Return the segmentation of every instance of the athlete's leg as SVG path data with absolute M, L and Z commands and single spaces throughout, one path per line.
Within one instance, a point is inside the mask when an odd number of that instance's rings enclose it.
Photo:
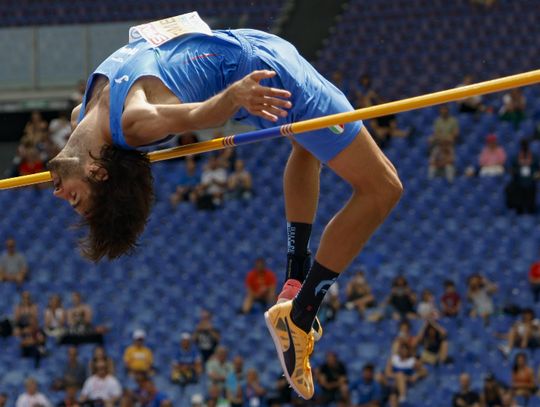
M 311 233 L 311 227 L 314 220 L 318 204 L 319 190 L 320 162 L 309 152 L 293 140 L 291 153 L 284 171 L 283 187 L 284 191 L 288 241 L 287 266 L 285 280 L 293 279 L 302 283 L 310 266 L 310 253 L 308 245 Z
M 349 201 L 334 217 L 325 228 L 316 256 L 316 260 L 299 293 L 293 302 L 292 319 L 304 332 L 309 332 L 314 318 L 327 289 L 358 254 L 369 238 L 383 221 L 398 201 L 402 192 L 402 186 L 394 167 L 378 147 L 364 126 L 359 135 L 343 150 L 334 158 L 328 162 L 328 166 L 343 179 L 351 184 L 353 193 Z
M 328 162 L 328 166 L 343 179 L 351 184 L 353 191 L 352 197 L 342 210 L 332 219 L 324 230 L 316 257 L 317 261 L 337 273 L 341 273 L 358 254 L 369 238 L 388 215 L 391 210 L 397 203 L 402 193 L 402 186 L 395 168 L 375 143 L 364 126 L 360 133 L 351 144 L 333 159 Z

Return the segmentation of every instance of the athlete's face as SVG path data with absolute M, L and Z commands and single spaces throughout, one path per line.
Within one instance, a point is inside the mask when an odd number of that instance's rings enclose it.
M 80 215 L 85 216 L 89 210 L 90 192 L 90 186 L 87 180 L 89 170 L 81 163 L 79 158 L 73 157 L 56 157 L 49 162 L 48 167 L 51 172 L 54 188 L 54 195 L 59 198 L 66 200 Z

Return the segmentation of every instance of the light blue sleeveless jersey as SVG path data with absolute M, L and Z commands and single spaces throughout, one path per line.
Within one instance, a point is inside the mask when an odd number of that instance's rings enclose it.
M 239 30 L 213 30 L 213 36 L 201 34 L 189 34 L 172 40 L 156 48 L 152 47 L 144 39 L 122 47 L 106 59 L 89 78 L 79 120 L 83 118 L 88 95 L 97 76 L 102 74 L 108 78 L 110 86 L 110 127 L 114 145 L 128 149 L 134 148 L 126 143 L 121 124 L 121 120 L 125 99 L 132 85 L 142 76 L 152 76 L 161 80 L 179 99 L 182 103 L 203 102 L 254 70 L 271 69 L 278 73 L 275 77 L 262 82 L 263 85 L 290 90 L 292 94 L 291 100 L 293 107 L 286 118 L 280 118 L 276 124 L 253 115 L 241 108 L 233 118 L 261 128 L 266 128 L 301 120 L 352 110 L 352 106 L 341 92 L 325 79 L 303 58 L 290 43 L 276 36 L 255 30 L 243 29 Z M 326 129 L 295 136 L 298 142 L 324 162 L 334 157 L 351 142 L 360 130 L 361 122 L 346 124 L 341 135 Z

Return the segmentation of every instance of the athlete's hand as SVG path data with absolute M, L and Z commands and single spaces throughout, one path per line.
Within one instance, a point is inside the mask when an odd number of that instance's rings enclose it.
M 271 78 L 275 76 L 277 72 L 267 70 L 254 71 L 232 85 L 230 89 L 235 104 L 246 109 L 249 113 L 274 122 L 278 120 L 278 117 L 287 117 L 287 111 L 283 109 L 288 109 L 292 107 L 291 101 L 283 100 L 291 97 L 291 93 L 285 90 L 262 86 L 260 80 Z

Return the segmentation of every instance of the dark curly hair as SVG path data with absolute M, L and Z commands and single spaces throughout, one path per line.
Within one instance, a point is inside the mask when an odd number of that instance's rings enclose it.
M 95 171 L 87 179 L 91 191 L 89 209 L 81 225 L 89 227 L 89 234 L 79 242 L 83 256 L 95 262 L 105 257 L 113 259 L 132 252 L 137 247 L 137 239 L 143 231 L 148 219 L 154 199 L 153 180 L 149 161 L 146 154 L 133 150 L 126 150 L 110 145 L 104 145 L 98 157 L 91 156 L 99 168 L 106 171 L 107 176 L 100 180 Z

